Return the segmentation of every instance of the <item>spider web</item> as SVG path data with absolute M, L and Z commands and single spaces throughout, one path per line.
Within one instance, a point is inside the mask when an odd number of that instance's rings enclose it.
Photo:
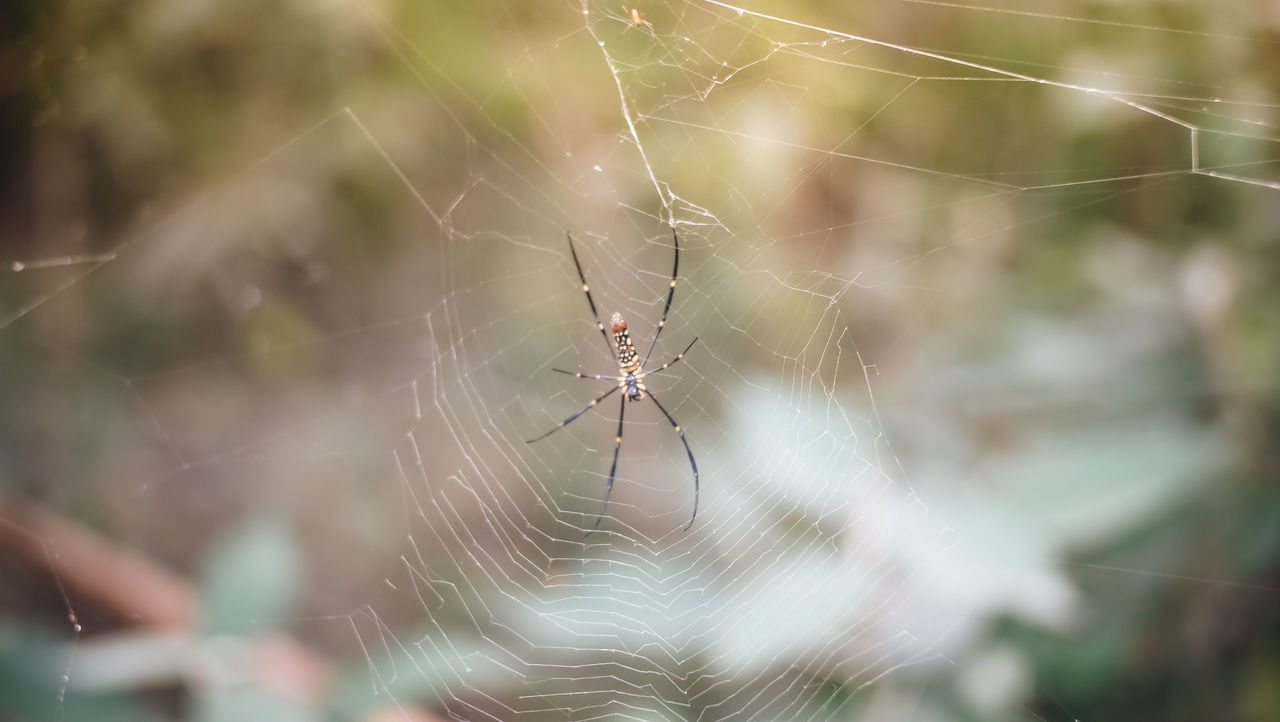
M 838 719 L 904 705 L 893 696 L 939 669 L 981 670 L 964 661 L 990 620 L 1008 614 L 1050 629 L 1068 630 L 1082 603 L 1062 558 L 1182 495 L 1218 460 L 1212 443 L 1155 406 L 1132 438 L 1105 424 L 1132 378 L 1187 331 L 1177 328 L 1177 286 L 1154 277 L 1119 224 L 1082 230 L 1062 220 L 1116 206 L 1156 216 L 1150 198 L 1226 198 L 1248 228 L 1278 191 L 1274 95 L 1205 71 L 1143 65 L 1143 44 L 1197 58 L 1224 44 L 1250 45 L 1243 18 L 1223 9 L 1207 27 L 1085 17 L 1077 11 L 907 1 L 824 13 L 691 2 L 628 8 L 602 3 L 486 6 L 492 51 L 460 63 L 413 29 L 413 20 L 473 30 L 459 16 L 337 2 L 307 18 L 378 56 L 380 86 L 339 73 L 338 107 L 270 140 L 237 140 L 242 159 L 165 191 L 98 252 L 39 253 L 10 263 L 1 329 L 11 362 L 13 403 L 55 430 L 10 464 L 10 475 L 49 480 L 42 494 L 177 566 L 192 565 L 228 517 L 287 517 L 311 570 L 290 619 L 358 659 L 353 706 L 426 706 L 455 719 Z M 608 387 L 552 372 L 618 373 L 585 305 L 564 237 L 571 230 L 602 319 L 618 310 L 646 349 L 667 292 L 673 227 L 683 245 L 675 301 L 650 363 L 659 365 L 699 338 L 681 363 L 645 382 L 686 431 L 701 474 L 701 505 L 692 530 L 693 478 L 677 435 L 651 404 L 630 404 L 609 512 L 594 535 L 616 430 L 617 396 L 537 444 L 527 444 Z M 994 270 L 1026 244 L 1085 244 L 1097 247 L 1093 282 L 1122 299 L 1069 330 L 1011 310 Z M 1117 125 L 1181 150 L 1173 157 L 1071 149 Z M 1192 315 L 1213 314 L 1215 260 L 1182 270 Z M 1018 45 L 1045 31 L 1081 34 L 1080 51 L 1065 60 Z M 150 128 L 128 107 L 107 115 L 144 140 L 118 152 L 147 154 Z M 1016 439 L 1017 453 L 979 453 L 968 425 Z M 81 650 L 66 684 L 94 686 L 93 650 Z M 974 29 L 944 37 L 928 28 L 950 23 Z M 164 549 L 165 540 L 189 535 L 191 546 Z M 1064 453 L 1085 459 L 1059 469 Z

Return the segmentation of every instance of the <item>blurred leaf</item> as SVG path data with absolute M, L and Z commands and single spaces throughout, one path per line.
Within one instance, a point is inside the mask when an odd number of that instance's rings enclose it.
M 274 521 L 257 519 L 228 534 L 211 552 L 205 567 L 202 584 L 203 630 L 209 634 L 234 634 L 250 636 L 260 636 L 277 630 L 294 608 L 299 586 L 301 558 L 290 533 Z
M 96 722 L 139 722 L 154 718 L 134 701 L 129 689 L 119 694 L 107 692 L 78 690 L 64 676 L 64 672 L 69 672 L 76 650 L 74 646 L 36 627 L 21 627 L 13 624 L 0 622 L 0 720 L 76 722 L 80 720 L 92 720 Z
M 320 715 L 295 701 L 271 694 L 249 686 L 233 686 L 222 688 L 201 698 L 200 704 L 193 717 L 198 722 L 244 722 L 250 720 L 261 720 L 273 722 L 309 722 L 322 719 Z
M 508 679 L 507 669 L 483 656 L 489 645 L 483 641 L 466 635 L 450 635 L 446 640 L 437 629 L 424 629 L 387 638 L 363 640 L 366 651 L 373 656 L 364 659 L 365 665 L 345 673 L 332 697 L 333 710 L 344 719 L 364 719 L 370 717 L 374 711 L 395 704 L 395 700 L 411 700 L 428 705 L 445 701 L 465 688 L 499 690 Z

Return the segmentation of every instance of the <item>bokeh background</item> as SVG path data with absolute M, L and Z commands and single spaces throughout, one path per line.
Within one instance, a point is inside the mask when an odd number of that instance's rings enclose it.
M 481 719 L 1280 720 L 1280 154 L 1280 11 L 1266 3 L 1106 3 L 760 2 L 738 8 L 703 2 L 166 2 L 11 4 L 0 12 L 0 145 L 0 719 Z M 654 358 L 662 362 L 699 336 L 687 359 L 650 385 L 687 429 L 702 472 L 701 511 L 686 535 L 693 493 L 682 449 L 655 410 L 632 404 L 611 515 L 590 539 L 612 449 L 613 403 L 536 446 L 523 443 L 584 405 L 598 387 L 550 372 L 555 367 L 611 373 L 569 260 L 563 234 L 573 231 L 598 304 L 625 313 L 640 339 L 651 334 L 668 280 L 673 225 L 683 241 L 677 301 Z

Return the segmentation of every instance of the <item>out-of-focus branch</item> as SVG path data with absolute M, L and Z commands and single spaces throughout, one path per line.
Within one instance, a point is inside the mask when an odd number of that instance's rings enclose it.
M 112 544 L 82 526 L 40 506 L 28 503 L 16 503 L 0 496 L 0 544 L 5 566 L 14 565 L 28 576 L 39 575 L 42 569 L 68 598 L 65 602 L 87 603 L 106 612 L 115 612 L 135 626 L 164 630 L 188 630 L 194 626 L 197 606 L 195 594 L 186 582 L 133 552 Z
M 104 619 L 118 620 L 121 628 L 195 637 L 198 614 L 198 596 L 186 580 L 132 551 L 115 544 L 79 524 L 37 504 L 15 502 L 0 495 L 0 577 L 30 580 L 30 592 L 41 586 L 60 596 L 58 614 L 66 616 L 71 624 L 79 624 L 79 609 L 92 608 Z M 244 673 L 264 690 L 305 703 L 317 703 L 325 698 L 336 678 L 334 667 L 328 660 L 290 636 L 276 635 L 260 640 L 245 640 L 252 645 Z M 424 710 L 398 706 L 396 719 L 411 719 L 417 722 L 439 722 L 440 718 Z M 387 718 L 382 711 L 373 711 L 366 719 L 372 722 Z M 90 633 L 108 630 L 90 629 Z

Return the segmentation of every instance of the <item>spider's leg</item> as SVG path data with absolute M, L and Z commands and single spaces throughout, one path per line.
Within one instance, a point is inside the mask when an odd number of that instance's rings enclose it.
M 661 319 L 658 324 L 650 347 L 644 357 L 641 365 L 643 366 L 647 361 L 665 324 L 666 319 L 671 306 L 677 281 L 679 252 L 679 242 L 678 235 L 673 226 L 674 259 L 672 276 L 669 285 L 669 289 Z
M 585 294 L 597 326 L 605 341 L 612 358 L 617 362 L 617 357 L 613 344 L 600 319 L 587 282 L 576 252 L 571 234 L 566 231 L 572 259 L 574 263 L 581 282 L 581 287 Z
M 618 429 L 615 438 L 615 449 L 614 453 L 602 508 L 592 529 L 585 534 L 588 535 L 597 530 L 607 510 L 611 493 L 615 478 L 618 458 L 622 439 L 623 425 L 623 420 L 627 399 L 625 395 L 621 398 L 621 403 L 618 422 Z
M 661 372 L 679 361 L 683 359 L 684 355 L 691 349 L 698 339 L 696 336 L 687 347 L 673 359 L 665 364 L 651 371 L 645 371 L 646 376 Z
M 615 381 L 621 381 L 625 377 L 587 374 L 580 372 L 570 371 L 556 368 L 552 368 L 553 371 L 568 375 L 574 376 L 578 378 Z
M 694 474 L 695 496 L 693 511 L 690 522 L 682 531 L 687 531 L 692 525 L 697 513 L 699 500 L 699 476 L 695 460 L 685 436 L 683 428 L 677 423 L 651 392 L 647 395 L 661 411 L 679 435 L 681 440 L 685 447 Z
M 580 411 L 570 416 L 558 425 L 542 435 L 530 440 L 525 443 L 533 443 L 547 437 L 551 434 L 567 425 L 586 412 L 595 406 L 601 401 L 609 396 L 619 390 L 623 386 L 614 386 L 604 393 L 592 401 Z

